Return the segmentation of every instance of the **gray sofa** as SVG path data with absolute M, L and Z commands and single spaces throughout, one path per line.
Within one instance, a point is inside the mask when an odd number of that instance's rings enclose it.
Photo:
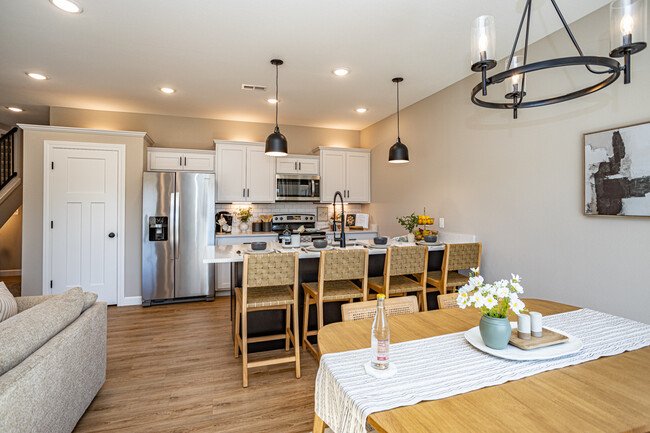
M 71 432 L 106 380 L 106 355 L 107 313 L 106 304 L 91 300 L 92 305 L 76 316 L 72 316 L 70 323 L 64 323 L 62 329 L 52 337 L 34 337 L 48 340 L 26 358 L 0 376 L 0 432 L 6 433 L 21 432 L 46 432 L 50 433 Z M 22 316 L 25 311 L 38 305 L 51 298 L 46 296 L 16 298 L 19 314 L 2 323 L 6 338 L 8 327 L 24 328 L 26 323 L 37 323 L 33 328 L 55 329 L 36 315 L 32 322 L 26 321 L 27 315 Z M 8 346 L 19 346 L 20 341 L 34 339 L 23 331 L 17 331 L 22 336 L 13 343 L 5 338 L 5 351 L 9 353 Z M 53 316 L 62 316 L 55 308 Z

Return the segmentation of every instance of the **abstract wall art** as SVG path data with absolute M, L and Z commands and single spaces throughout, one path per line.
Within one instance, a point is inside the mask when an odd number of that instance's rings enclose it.
M 584 215 L 633 216 L 650 216 L 650 122 L 584 134 Z

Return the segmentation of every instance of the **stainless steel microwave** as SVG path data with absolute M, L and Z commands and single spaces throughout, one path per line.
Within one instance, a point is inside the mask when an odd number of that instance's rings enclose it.
M 283 175 L 276 175 L 276 201 L 303 201 L 320 202 L 320 176 L 298 175 Z

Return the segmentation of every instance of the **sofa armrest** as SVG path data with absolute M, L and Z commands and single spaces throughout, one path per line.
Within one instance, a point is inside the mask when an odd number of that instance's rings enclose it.
M 57 295 L 44 295 L 40 296 L 24 296 L 15 298 L 18 308 L 18 313 L 22 312 L 51 298 Z

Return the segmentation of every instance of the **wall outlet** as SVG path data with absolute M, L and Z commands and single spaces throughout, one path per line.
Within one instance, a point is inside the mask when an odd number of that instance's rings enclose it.
M 444 228 L 445 224 L 445 219 L 442 217 L 440 217 L 439 220 L 439 228 Z

